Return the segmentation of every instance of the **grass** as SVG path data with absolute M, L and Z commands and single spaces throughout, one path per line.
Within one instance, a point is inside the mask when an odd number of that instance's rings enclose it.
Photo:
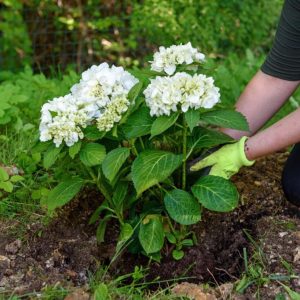
M 273 281 L 279 282 L 278 283 L 283 286 L 286 287 L 285 283 L 289 283 L 293 279 L 298 279 L 300 278 L 293 270 L 292 265 L 283 259 L 281 261 L 283 267 L 287 270 L 287 274 L 270 274 L 268 271 L 266 258 L 264 253 L 258 242 L 257 243 L 246 229 L 244 232 L 251 244 L 253 249 L 253 253 L 250 259 L 246 249 L 243 249 L 243 255 L 245 271 L 243 274 L 241 279 L 237 282 L 236 289 L 237 293 L 244 294 L 249 287 L 255 290 L 253 294 L 257 299 L 261 299 L 260 292 L 261 288 L 267 284 L 269 284 Z M 291 290 L 286 288 L 285 287 L 286 291 Z M 293 298 L 290 299 L 294 300 Z

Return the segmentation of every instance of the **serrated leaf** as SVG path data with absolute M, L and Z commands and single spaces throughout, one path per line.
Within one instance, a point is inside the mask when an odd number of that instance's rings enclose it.
M 152 218 L 145 224 L 142 222 L 140 225 L 139 236 L 139 240 L 144 250 L 147 254 L 154 253 L 160 251 L 163 246 L 164 242 L 164 234 L 163 225 L 158 216 L 154 218 Z
M 154 120 L 155 119 L 150 116 L 150 112 L 149 108 L 143 106 L 136 110 L 133 114 L 129 116 L 125 124 L 121 127 L 127 139 L 130 139 L 135 138 L 149 134 L 150 134 L 152 124 Z
M 7 181 L 5 182 L 0 182 L 0 189 L 1 189 L 9 193 L 11 193 L 13 190 L 13 184 L 11 182 Z
M 210 210 L 214 211 L 223 212 L 227 212 L 232 210 L 237 207 L 238 203 L 239 195 L 236 188 L 234 184 L 227 180 L 221 177 L 209 175 L 200 178 L 195 185 L 192 186 L 192 191 L 194 195 L 204 207 Z
M 139 195 L 144 191 L 154 185 L 164 180 L 168 177 L 181 165 L 182 161 L 182 155 L 176 155 L 172 153 L 164 151 L 156 150 L 146 150 L 141 152 L 135 160 L 132 165 L 132 179 L 136 190 L 138 195 Z
M 49 149 L 45 152 L 43 160 L 43 165 L 45 169 L 49 169 L 56 161 L 63 147 L 62 146 L 58 147 L 57 147 L 53 144 L 52 144 Z
M 247 121 L 245 117 L 239 112 L 232 110 L 227 110 L 223 109 L 225 110 L 217 110 L 211 111 L 201 114 L 201 120 L 205 121 L 206 123 L 223 127 L 228 128 L 230 128 L 238 130 L 249 131 L 249 126 Z
M 84 145 L 80 151 L 79 155 L 81 160 L 83 164 L 89 167 L 100 165 L 103 161 L 105 157 L 106 153 L 105 147 L 103 145 L 95 143 L 91 143 Z
M 200 206 L 196 199 L 192 195 L 187 192 L 179 189 L 175 189 L 170 192 L 166 193 L 164 199 L 164 203 L 167 211 L 171 218 L 177 222 L 184 225 L 189 225 L 197 223 L 201 219 Z
M 0 167 L 0 181 L 7 181 L 9 179 L 9 175 L 8 174 L 5 170 L 4 168 Z
M 76 158 L 75 157 L 79 152 L 81 148 L 81 144 L 82 145 L 81 141 L 79 141 L 73 145 L 69 148 L 69 154 L 72 159 Z
M 63 182 L 59 184 L 52 190 L 50 192 L 46 200 L 45 199 L 45 204 L 48 208 L 48 209 L 52 211 L 53 210 L 64 205 L 74 198 L 83 186 L 84 182 L 82 179 L 78 178 L 74 178 Z
M 102 165 L 102 169 L 105 176 L 110 182 L 112 182 L 118 173 L 120 169 L 130 154 L 130 150 L 127 148 L 118 148 L 113 150 L 108 153 L 103 161 Z
M 153 123 L 151 129 L 151 138 L 162 133 L 172 126 L 177 120 L 179 116 L 179 113 L 177 112 L 175 113 L 174 113 L 169 116 L 159 116 Z
M 198 128 L 194 128 L 193 134 L 192 136 L 188 138 L 188 149 L 196 149 L 209 148 L 218 145 L 233 142 L 234 140 L 230 137 L 227 135 L 215 130 L 212 130 L 201 127 L 196 127 Z
M 200 120 L 200 112 L 196 110 L 192 109 L 189 109 L 184 115 L 186 121 L 188 125 L 191 132 L 193 131 L 194 127 L 196 127 L 198 124 Z

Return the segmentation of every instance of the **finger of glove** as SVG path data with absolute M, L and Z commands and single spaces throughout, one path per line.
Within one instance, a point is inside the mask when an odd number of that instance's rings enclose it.
M 217 176 L 222 177 L 228 180 L 230 177 L 230 176 L 225 170 L 221 168 L 217 165 L 216 165 L 212 167 L 209 173 L 209 175 Z
M 191 166 L 190 170 L 193 171 L 197 171 L 206 167 L 211 166 L 215 164 L 215 160 L 213 156 L 214 155 L 211 155 L 207 157 L 202 160 L 201 160 L 192 166 Z

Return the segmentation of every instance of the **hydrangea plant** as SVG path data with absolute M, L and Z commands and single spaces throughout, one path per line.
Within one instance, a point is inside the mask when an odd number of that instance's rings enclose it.
M 213 78 L 203 73 L 201 66 L 204 62 L 204 55 L 189 44 L 168 47 L 160 47 L 151 64 L 151 70 L 136 70 L 129 72 L 120 67 L 110 66 L 105 63 L 92 67 L 83 73 L 80 82 L 71 88 L 70 94 L 50 101 L 43 106 L 40 130 L 40 139 L 43 143 L 36 146 L 39 151 L 44 151 L 44 167 L 53 169 L 60 182 L 43 201 L 51 211 L 69 202 L 85 185 L 96 186 L 105 197 L 90 219 L 90 223 L 97 223 L 97 238 L 99 242 L 104 241 L 106 225 L 112 219 L 116 219 L 120 227 L 120 235 L 117 247 L 128 243 L 130 252 L 141 252 L 159 261 L 165 242 L 173 244 L 172 256 L 178 260 L 184 256 L 184 247 L 191 246 L 196 242 L 195 237 L 188 226 L 200 222 L 203 209 L 221 212 L 232 211 L 238 204 L 238 194 L 234 184 L 220 177 L 200 174 L 190 175 L 187 169 L 187 161 L 203 154 L 212 147 L 222 144 L 232 142 L 231 138 L 214 128 L 221 126 L 242 130 L 248 130 L 247 120 L 238 112 L 218 107 L 220 100 L 220 90 L 215 86 Z

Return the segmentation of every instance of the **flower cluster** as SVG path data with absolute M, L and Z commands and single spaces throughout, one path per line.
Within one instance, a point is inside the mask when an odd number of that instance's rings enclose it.
M 113 127 L 114 123 L 119 122 L 123 113 L 127 110 L 130 104 L 128 97 L 129 90 L 139 81 L 122 68 L 114 66 L 110 67 L 107 63 L 103 63 L 98 66 L 93 66 L 84 72 L 79 83 L 74 85 L 71 89 L 71 93 L 63 97 L 55 98 L 42 106 L 42 114 L 40 128 L 40 140 L 43 141 L 53 140 L 57 147 L 64 141 L 69 147 L 84 137 L 82 129 L 96 121 L 99 131 L 108 131 Z
M 103 63 L 98 66 L 93 66 L 84 72 L 82 73 L 82 77 L 79 83 L 73 86 L 71 89 L 72 94 L 76 97 L 81 104 L 90 103 L 94 104 L 97 108 L 94 115 L 97 120 L 97 126 L 100 131 L 109 131 L 115 123 L 120 121 L 122 113 L 126 112 L 130 104 L 127 97 L 130 89 L 139 81 L 121 67 L 112 66 L 111 69 L 107 63 Z
M 40 140 L 43 141 L 53 140 L 56 146 L 59 147 L 64 140 L 68 146 L 71 146 L 83 137 L 82 128 L 86 127 L 87 123 L 91 120 L 93 112 L 93 107 L 87 106 L 81 108 L 77 106 L 76 99 L 70 94 L 63 97 L 55 98 L 42 106 L 42 111 L 40 127 Z
M 190 42 L 184 45 L 173 45 L 169 48 L 161 47 L 160 46 L 159 51 L 154 54 L 154 58 L 151 64 L 151 70 L 159 72 L 164 71 L 169 75 L 173 75 L 176 70 L 176 66 L 184 64 L 189 65 L 194 63 L 198 63 L 203 62 L 205 58 L 204 54 L 199 52 L 196 48 L 193 48 Z
M 161 77 L 159 76 L 152 80 L 144 92 L 146 104 L 150 109 L 151 116 L 170 115 L 171 111 L 176 111 L 180 108 L 184 113 L 190 108 L 197 109 L 202 107 L 205 108 L 211 108 L 220 101 L 220 96 L 219 89 L 214 85 L 214 81 L 212 77 L 207 77 L 206 75 L 200 74 L 191 75 L 183 72 L 180 72 L 170 77 Z

